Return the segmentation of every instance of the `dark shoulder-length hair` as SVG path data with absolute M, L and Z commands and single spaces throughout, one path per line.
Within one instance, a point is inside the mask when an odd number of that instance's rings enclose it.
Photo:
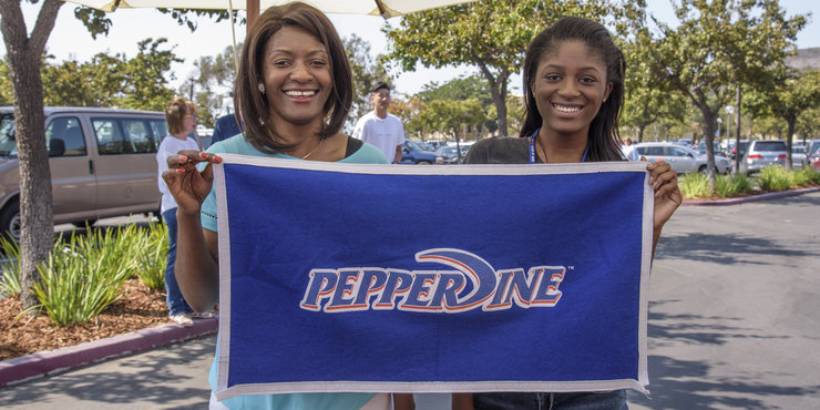
M 531 42 L 526 52 L 523 76 L 523 87 L 525 91 L 526 118 L 519 137 L 530 137 L 542 124 L 542 118 L 537 108 L 532 90 L 541 58 L 546 53 L 555 51 L 560 42 L 568 40 L 581 40 L 590 48 L 597 51 L 603 59 L 607 68 L 607 81 L 613 85 L 609 96 L 601 106 L 590 126 L 588 137 L 588 153 L 590 161 L 609 161 L 622 160 L 623 156 L 620 147 L 620 137 L 618 131 L 618 121 L 624 98 L 624 83 L 626 63 L 623 53 L 615 44 L 606 28 L 597 22 L 577 17 L 564 17 L 535 37 Z
M 275 33 L 285 27 L 297 28 L 311 34 L 323 44 L 329 54 L 333 88 L 324 106 L 324 122 L 318 136 L 323 139 L 336 134 L 344 124 L 352 103 L 352 80 L 351 71 L 342 41 L 330 20 L 321 11 L 304 3 L 294 2 L 286 5 L 268 8 L 256 21 L 252 26 L 243 47 L 235 85 L 234 101 L 235 109 L 244 127 L 246 140 L 256 148 L 265 152 L 277 152 L 292 146 L 284 143 L 274 130 L 274 125 L 269 122 L 270 110 L 267 98 L 259 89 L 258 84 L 264 82 L 264 70 L 266 46 Z

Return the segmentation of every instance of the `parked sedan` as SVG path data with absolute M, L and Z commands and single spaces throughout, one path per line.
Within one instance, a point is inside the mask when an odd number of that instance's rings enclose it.
M 785 142 L 778 140 L 768 140 L 764 141 L 754 141 L 750 142 L 748 149 L 740 164 L 740 171 L 746 174 L 758 172 L 764 168 L 771 165 L 779 165 L 784 166 L 786 161 L 787 149 Z
M 689 148 L 672 143 L 658 142 L 653 143 L 645 143 L 635 144 L 628 158 L 630 160 L 640 160 L 641 157 L 645 157 L 648 161 L 653 162 L 659 160 L 663 160 L 670 164 L 675 171 L 679 173 L 700 172 L 707 172 L 707 159 L 706 155 L 701 155 Z M 731 169 L 731 163 L 727 158 L 721 155 L 715 155 L 715 164 L 718 173 L 728 173 Z
M 447 146 L 441 146 L 436 152 L 437 157 L 436 164 L 458 164 L 460 161 L 459 155 L 457 147 Z M 463 159 L 463 153 L 461 157 Z

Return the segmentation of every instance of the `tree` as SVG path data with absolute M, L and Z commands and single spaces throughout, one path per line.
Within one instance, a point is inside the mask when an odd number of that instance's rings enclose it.
M 649 52 L 654 46 L 650 33 L 646 29 L 642 29 L 636 34 L 634 39 L 623 46 L 628 68 L 626 72 L 625 87 L 626 95 L 621 124 L 625 126 L 637 129 L 637 142 L 642 142 L 645 130 L 651 125 L 661 121 L 668 123 L 683 122 L 686 114 L 686 102 L 679 94 L 669 90 L 661 84 L 656 81 L 656 76 Z
M 13 89 L 12 84 L 9 78 L 9 68 L 5 58 L 0 60 L 0 105 L 9 105 L 13 103 Z
M 20 188 L 19 205 L 22 225 L 20 243 L 21 275 L 21 302 L 26 309 L 38 305 L 32 289 L 33 284 L 39 281 L 39 274 L 36 268 L 37 264 L 46 260 L 52 245 L 53 227 L 50 175 L 47 150 L 44 137 L 43 87 L 41 70 L 45 46 L 54 26 L 58 12 L 64 3 L 59 0 L 25 0 L 31 3 L 42 3 L 41 7 L 30 35 L 21 8 L 22 0 L 0 0 L 0 29 L 7 52 L 9 75 L 13 88 L 15 122 L 20 178 Z M 82 21 L 93 37 L 108 32 L 112 23 L 102 12 L 78 6 L 74 11 L 75 17 Z
M 775 89 L 767 92 L 757 92 L 750 97 L 750 106 L 753 112 L 769 112 L 785 122 L 786 128 L 785 137 L 787 145 L 787 152 L 786 169 L 792 169 L 792 151 L 793 136 L 797 130 L 798 120 L 803 112 L 820 107 L 820 71 L 809 71 L 801 73 L 791 70 Z
M 123 54 L 112 55 L 105 53 L 99 53 L 86 62 L 71 60 L 60 63 L 51 63 L 47 57 L 42 68 L 42 82 L 50 86 L 44 89 L 44 105 L 117 107 L 147 110 L 162 110 L 174 94 L 167 86 L 168 79 L 174 78 L 169 74 L 173 62 L 180 61 L 171 50 L 159 49 L 168 40 L 162 39 L 153 40 L 149 38 L 140 42 L 138 55 L 130 59 Z
M 354 98 L 348 118 L 348 128 L 352 129 L 356 122 L 360 118 L 372 109 L 370 102 L 370 96 L 372 88 L 379 81 L 391 82 L 393 78 L 384 62 L 384 57 L 380 55 L 373 59 L 370 54 L 370 46 L 367 41 L 354 34 L 349 37 L 342 39 L 351 69 L 354 88 L 353 92 Z
M 488 0 L 432 10 L 404 16 L 398 28 L 385 27 L 385 31 L 392 50 L 389 56 L 399 61 L 405 70 L 414 70 L 418 63 L 428 66 L 439 67 L 464 64 L 476 66 L 487 83 L 497 115 L 499 133 L 505 137 L 508 132 L 507 106 L 508 80 L 513 73 L 518 73 L 523 65 L 525 50 L 534 35 L 563 15 L 575 15 L 600 20 L 614 10 L 603 0 L 582 1 L 578 0 L 561 1 L 525 0 Z
M 797 33 L 805 23 L 805 16 L 786 17 L 777 0 L 746 0 L 742 1 L 712 0 L 683 0 L 674 7 L 680 25 L 674 28 L 654 20 L 661 33 L 655 47 L 651 48 L 650 56 L 656 78 L 669 88 L 675 90 L 688 99 L 702 113 L 708 160 L 709 190 L 714 193 L 715 181 L 715 165 L 713 147 L 717 126 L 717 120 L 720 109 L 734 100 L 737 84 L 746 84 L 753 88 L 764 87 L 785 65 L 785 57 L 793 46 Z
M 185 95 L 193 95 L 193 100 L 196 105 L 200 123 L 213 128 L 215 115 L 225 110 L 225 100 L 232 96 L 233 84 L 236 74 L 235 52 L 232 46 L 228 46 L 220 53 L 215 56 L 203 56 L 194 62 L 195 70 L 187 81 L 178 89 L 178 94 Z M 241 43 L 236 47 L 241 50 Z
M 816 106 L 803 112 L 802 112 L 798 118 L 797 123 L 797 133 L 802 136 L 803 142 L 805 144 L 808 138 L 816 137 L 820 132 L 820 107 Z

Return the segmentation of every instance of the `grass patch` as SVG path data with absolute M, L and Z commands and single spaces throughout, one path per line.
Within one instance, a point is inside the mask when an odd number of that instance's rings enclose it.
M 19 295 L 21 291 L 20 278 L 20 260 L 19 256 L 20 252 L 19 247 L 17 243 L 9 239 L 4 235 L 0 235 L 0 249 L 1 247 L 4 259 L 0 264 L 0 269 L 2 269 L 2 273 L 0 276 L 0 294 L 9 297 Z
M 761 170 L 758 180 L 760 187 L 763 191 L 774 192 L 788 190 L 792 185 L 793 179 L 792 172 L 787 171 L 786 169 L 780 166 L 767 166 Z
M 160 290 L 164 289 L 164 276 L 166 265 L 166 261 L 168 250 L 168 237 L 167 226 L 163 224 L 153 223 L 147 229 L 143 231 L 139 242 L 135 250 L 137 266 L 136 273 L 140 280 L 149 288 L 153 290 Z

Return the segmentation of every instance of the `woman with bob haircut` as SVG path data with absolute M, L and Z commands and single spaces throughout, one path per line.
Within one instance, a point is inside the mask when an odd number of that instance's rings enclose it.
M 622 161 L 618 131 L 618 120 L 624 97 L 625 59 L 620 49 L 615 45 L 606 28 L 594 21 L 576 17 L 565 17 L 540 33 L 531 42 L 526 52 L 523 79 L 526 103 L 526 117 L 518 138 L 492 138 L 475 144 L 466 158 L 466 163 L 477 164 L 566 163 L 612 161 Z M 625 390 L 608 392 L 570 393 L 504 393 L 458 394 L 454 398 L 461 408 L 490 409 L 597 409 L 627 409 Z M 660 161 L 646 165 L 650 175 L 649 182 L 655 191 L 654 218 L 653 255 L 663 227 L 681 203 L 682 197 L 678 187 L 676 174 L 667 163 Z
M 218 302 L 217 219 L 215 195 L 212 188 L 213 174 L 211 164 L 221 163 L 218 154 L 227 153 L 314 161 L 387 164 L 386 159 L 378 149 L 342 134 L 340 130 L 347 116 L 352 100 L 352 83 L 350 67 L 341 40 L 329 19 L 320 11 L 302 2 L 267 9 L 251 27 L 242 51 L 242 57 L 235 84 L 235 110 L 244 126 L 244 133 L 214 144 L 207 152 L 182 151 L 168 159 L 169 169 L 163 176 L 178 204 L 177 213 L 179 235 L 176 274 L 182 292 L 193 309 L 200 312 L 209 310 Z M 388 394 L 330 393 L 324 394 L 290 394 L 238 396 L 219 402 L 211 395 L 211 409 L 329 409 L 333 410 L 372 409 L 387 409 L 391 402 Z M 209 379 L 212 389 L 216 387 L 216 367 L 212 366 Z

